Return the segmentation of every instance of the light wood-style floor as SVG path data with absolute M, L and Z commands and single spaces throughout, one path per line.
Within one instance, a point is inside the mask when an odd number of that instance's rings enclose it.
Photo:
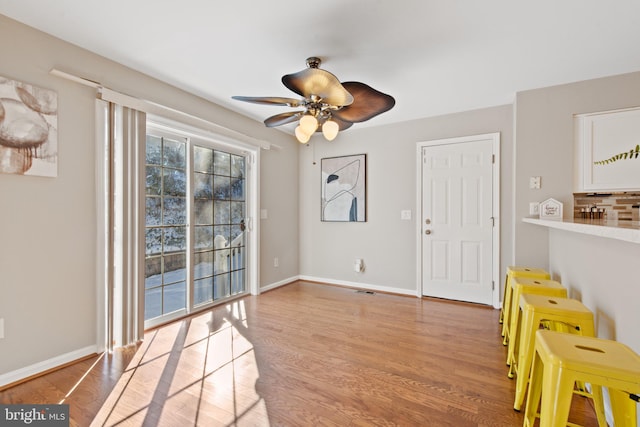
M 373 295 L 346 288 L 299 281 L 255 297 L 249 296 L 147 333 L 142 345 L 83 361 L 1 392 L 1 403 L 69 403 L 72 426 L 405 426 L 522 426 L 522 414 L 512 410 L 515 382 L 507 378 L 506 349 L 501 343 L 497 310 L 471 304 L 377 293 Z M 597 425 L 589 400 L 576 396 L 570 420 L 586 426 Z

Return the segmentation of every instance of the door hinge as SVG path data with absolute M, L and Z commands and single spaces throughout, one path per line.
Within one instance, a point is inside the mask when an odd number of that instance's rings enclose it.
M 495 154 L 492 154 L 492 164 L 495 164 Z
M 495 291 L 495 281 L 492 281 L 492 291 Z
M 495 217 L 491 217 L 492 225 L 492 227 L 495 227 Z

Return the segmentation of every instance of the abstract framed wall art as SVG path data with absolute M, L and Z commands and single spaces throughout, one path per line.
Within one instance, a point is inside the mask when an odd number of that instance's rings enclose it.
M 321 221 L 356 222 L 366 222 L 366 154 L 359 154 L 346 156 L 326 158 L 321 159 Z
M 57 177 L 57 154 L 58 150 L 57 131 L 57 119 L 58 109 L 56 92 L 6 78 L 0 76 L 0 173 L 31 175 L 51 177 Z

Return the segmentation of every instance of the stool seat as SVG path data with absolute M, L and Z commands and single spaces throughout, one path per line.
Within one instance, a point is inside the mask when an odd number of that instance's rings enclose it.
M 499 323 L 504 324 L 505 318 L 508 322 L 508 314 L 511 303 L 511 285 L 510 281 L 515 277 L 527 277 L 541 279 L 550 279 L 550 274 L 544 269 L 522 266 L 508 266 L 506 270 L 504 289 L 504 294 L 502 302 L 502 306 L 499 319 Z M 504 336 L 504 331 L 501 335 Z
M 591 384 L 595 405 L 602 405 L 602 395 L 601 386 L 608 387 L 615 426 L 637 426 L 636 403 L 629 398 L 629 393 L 640 394 L 640 356 L 625 345 L 616 341 L 539 329 L 536 333 L 535 350 L 536 355 L 532 369 L 526 406 L 524 426 L 532 426 L 542 397 L 540 416 L 540 427 L 566 426 L 570 408 L 575 381 L 583 381 Z
M 545 346 L 548 353 L 562 356 L 553 361 L 563 368 L 605 378 L 618 379 L 626 383 L 631 382 L 636 383 L 636 389 L 640 388 L 640 357 L 627 346 L 616 341 L 592 337 L 563 335 L 555 332 L 555 334 L 545 334 L 545 340 L 540 344 Z
M 581 302 L 573 299 L 555 297 L 544 295 L 522 294 L 520 298 L 520 320 L 518 328 L 518 336 L 516 346 L 517 351 L 511 362 L 509 377 L 516 373 L 516 390 L 514 404 L 514 409 L 519 411 L 522 405 L 529 378 L 534 351 L 535 339 L 535 334 L 542 324 L 553 330 L 589 336 L 595 336 L 593 312 Z M 603 421 L 605 416 L 602 412 L 601 416 Z
M 516 336 L 520 310 L 519 303 L 521 294 L 529 294 L 553 296 L 567 298 L 567 290 L 558 281 L 521 277 L 517 277 L 512 280 L 512 301 L 509 318 L 509 324 L 505 331 L 504 344 L 508 345 L 507 365 L 510 365 L 511 361 L 514 357 Z

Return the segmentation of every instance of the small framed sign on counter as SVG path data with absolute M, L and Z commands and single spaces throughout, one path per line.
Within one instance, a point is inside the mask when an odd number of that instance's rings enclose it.
M 539 213 L 540 219 L 562 220 L 563 216 L 563 203 L 559 201 L 552 198 L 550 198 L 540 203 L 539 208 Z

